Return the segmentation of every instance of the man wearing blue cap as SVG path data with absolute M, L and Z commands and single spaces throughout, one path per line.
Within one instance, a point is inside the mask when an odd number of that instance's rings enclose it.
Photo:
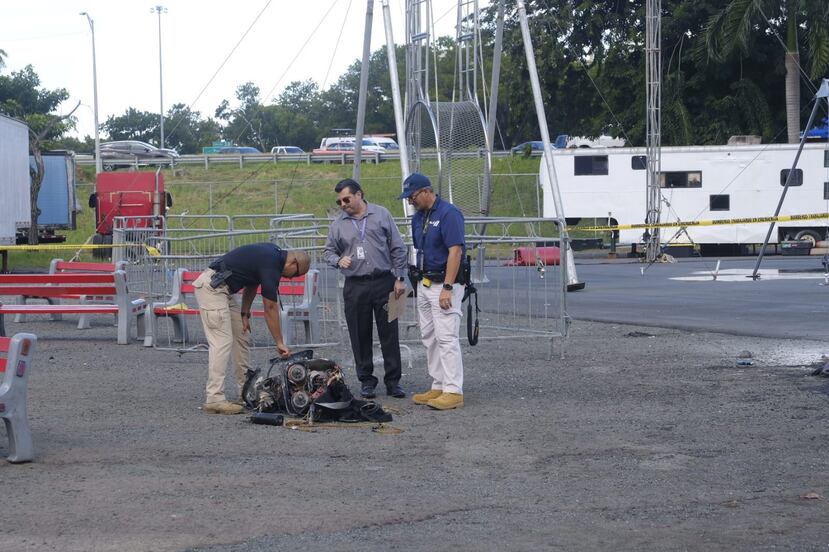
M 415 173 L 406 178 L 400 199 L 406 199 L 417 211 L 412 219 L 413 240 L 417 255 L 417 266 L 419 277 L 417 285 L 417 309 L 422 340 L 427 350 L 428 371 L 432 379 L 432 386 L 428 391 L 413 395 L 414 402 L 439 410 L 448 410 L 463 406 L 463 366 L 459 335 L 462 312 L 461 306 L 464 290 L 459 281 L 461 262 L 465 253 L 464 232 L 464 217 L 458 208 L 434 193 L 429 179 L 424 175 Z

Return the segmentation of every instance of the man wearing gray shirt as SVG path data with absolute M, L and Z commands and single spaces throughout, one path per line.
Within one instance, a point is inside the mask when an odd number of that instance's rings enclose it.
M 388 322 L 388 296 L 393 290 L 398 298 L 405 292 L 406 248 L 391 214 L 386 208 L 366 202 L 360 184 L 350 178 L 339 182 L 334 189 L 337 194 L 337 204 L 343 212 L 331 223 L 324 251 L 325 262 L 340 269 L 345 278 L 343 294 L 346 320 L 358 378 L 361 383 L 361 395 L 365 398 L 374 398 L 378 380 L 373 374 L 372 317 L 376 323 L 384 361 L 384 381 L 388 396 L 402 398 L 406 395 L 399 382 L 401 377 L 401 359 L 397 320 Z

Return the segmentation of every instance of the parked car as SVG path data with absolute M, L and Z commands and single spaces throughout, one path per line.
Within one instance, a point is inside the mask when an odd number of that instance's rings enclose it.
M 511 153 L 514 155 L 518 155 L 523 154 L 529 149 L 530 153 L 538 151 L 539 152 L 543 151 L 544 147 L 543 141 L 527 141 L 529 142 L 524 142 L 516 146 L 511 149 Z
M 131 166 L 132 164 L 116 163 L 111 160 L 124 160 L 132 158 L 136 162 L 151 160 L 163 161 L 168 159 L 171 163 L 180 157 L 176 150 L 165 148 L 158 148 L 145 142 L 132 140 L 125 141 L 115 141 L 102 143 L 100 146 L 100 155 L 102 160 L 104 160 L 103 166 L 104 170 L 110 171 L 121 166 Z
M 343 154 L 355 154 L 355 144 L 352 140 L 351 142 L 343 142 L 333 143 L 323 148 L 314 149 L 312 152 L 314 156 L 323 157 L 329 155 L 333 157 L 335 156 L 339 157 Z M 374 157 L 374 153 L 380 153 L 385 150 L 376 146 L 364 146 L 362 149 L 362 156 L 364 161 L 371 161 Z
M 222 154 L 259 154 L 263 153 L 254 147 L 240 146 L 231 146 L 229 147 L 223 147 L 219 149 L 217 153 Z
M 271 154 L 303 154 L 306 152 L 299 147 L 295 146 L 276 146 L 271 149 Z

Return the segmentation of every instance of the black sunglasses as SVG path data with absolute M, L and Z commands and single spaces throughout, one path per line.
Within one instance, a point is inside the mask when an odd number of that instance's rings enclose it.
M 337 199 L 336 202 L 337 205 L 340 206 L 344 204 L 350 204 L 351 200 L 351 198 L 349 197 L 345 197 L 341 199 Z

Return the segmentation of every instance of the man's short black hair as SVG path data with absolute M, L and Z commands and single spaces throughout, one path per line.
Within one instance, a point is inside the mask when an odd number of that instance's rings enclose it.
M 357 192 L 364 193 L 359 183 L 351 178 L 347 178 L 342 180 L 335 185 L 334 191 L 339 194 L 343 189 L 348 188 L 351 194 L 356 194 Z

